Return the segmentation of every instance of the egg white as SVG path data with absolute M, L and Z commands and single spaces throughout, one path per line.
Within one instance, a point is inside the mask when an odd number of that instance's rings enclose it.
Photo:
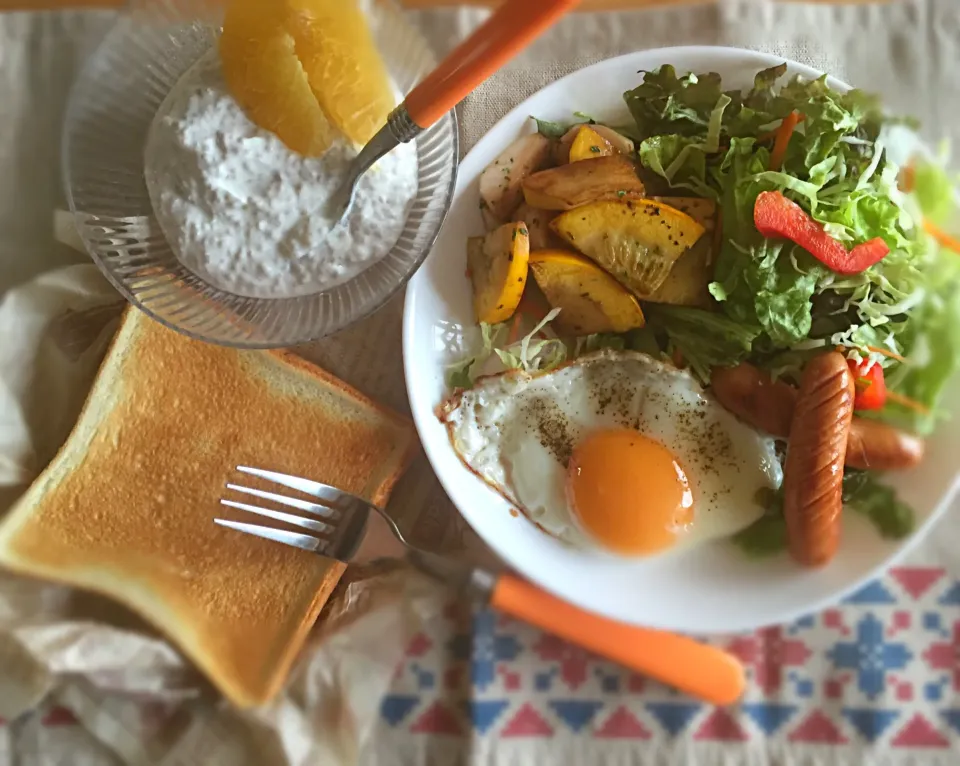
M 592 431 L 610 428 L 633 428 L 671 450 L 686 472 L 694 496 L 694 521 L 691 530 L 679 539 L 676 548 L 730 536 L 750 525 L 764 513 L 759 490 L 778 488 L 783 478 L 773 440 L 751 429 L 722 407 L 690 374 L 639 352 L 604 350 L 580 358 L 551 372 L 534 374 L 513 371 L 479 379 L 473 388 L 456 393 L 439 408 L 440 419 L 447 425 L 453 447 L 463 463 L 549 533 L 569 543 L 584 546 L 592 544 L 578 526 L 567 503 L 565 492 L 566 465 L 572 449 Z

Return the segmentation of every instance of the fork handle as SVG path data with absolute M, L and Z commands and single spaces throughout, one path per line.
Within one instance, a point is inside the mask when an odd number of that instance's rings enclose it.
M 524 580 L 508 575 L 501 575 L 494 586 L 490 602 L 494 608 L 567 640 L 596 654 L 704 700 L 717 705 L 731 704 L 741 697 L 745 687 L 744 669 L 737 659 L 725 651 L 680 635 L 623 624 L 582 610 L 549 594 Z
M 420 128 L 426 129 L 437 121 L 479 85 L 524 49 L 568 11 L 580 0 L 509 0 L 493 13 L 489 19 L 444 59 L 435 70 L 408 94 L 404 102 L 409 115 Z

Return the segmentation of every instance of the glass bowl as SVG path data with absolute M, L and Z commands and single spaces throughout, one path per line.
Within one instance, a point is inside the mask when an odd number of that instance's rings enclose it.
M 398 292 L 421 264 L 434 243 L 452 199 L 458 164 L 458 129 L 453 111 L 416 138 L 419 187 L 403 230 L 391 252 L 346 283 L 322 292 L 293 298 L 270 299 L 245 297 L 218 289 L 181 264 L 155 218 L 144 175 L 144 148 L 155 113 L 178 79 L 215 44 L 223 16 L 216 0 L 133 0 L 83 69 L 70 95 L 63 138 L 64 175 L 68 201 L 82 240 L 103 273 L 128 300 L 163 324 L 189 336 L 224 345 L 248 348 L 267 348 L 297 345 L 331 334 L 371 314 Z M 373 35 L 397 88 L 406 95 L 436 64 L 427 44 L 391 0 L 367 2 Z

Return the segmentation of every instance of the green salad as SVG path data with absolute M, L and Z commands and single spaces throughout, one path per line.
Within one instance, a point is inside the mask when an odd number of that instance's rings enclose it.
M 857 416 L 877 419 L 920 436 L 929 434 L 944 415 L 938 406 L 944 389 L 960 362 L 960 255 L 952 238 L 941 230 L 955 214 L 957 195 L 944 163 L 916 142 L 913 123 L 885 115 L 877 98 L 856 89 L 843 94 L 830 88 L 825 77 L 810 81 L 786 77 L 786 64 L 759 72 L 749 91 L 725 90 L 716 73 L 678 75 L 671 65 L 643 74 L 643 83 L 622 95 L 634 122 L 610 127 L 633 141 L 633 158 L 645 179 L 653 178 L 667 193 L 714 200 L 719 211 L 708 306 L 675 305 L 641 301 L 646 325 L 623 333 L 599 333 L 576 337 L 550 330 L 559 310 L 548 312 L 521 338 L 507 324 L 481 324 L 483 347 L 450 369 L 449 385 L 468 387 L 492 357 L 507 368 L 541 371 L 604 347 L 633 349 L 683 364 L 706 386 L 714 369 L 747 362 L 786 382 L 797 383 L 805 363 L 816 354 L 839 348 L 863 370 L 866 387 L 878 380 L 887 391 L 882 400 L 858 406 Z M 872 472 L 847 469 L 844 484 L 844 505 L 868 516 L 885 537 L 900 538 L 912 530 L 912 513 Z M 786 538 L 777 495 L 770 494 L 767 516 L 736 538 L 744 549 L 759 554 L 780 550 Z M 575 114 L 568 124 L 537 120 L 539 133 L 558 140 L 576 123 L 595 123 L 587 115 Z

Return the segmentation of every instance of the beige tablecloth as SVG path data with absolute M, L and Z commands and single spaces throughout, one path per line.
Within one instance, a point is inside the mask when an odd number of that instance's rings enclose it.
M 438 593 L 416 590 L 401 610 L 399 595 L 411 583 L 383 577 L 369 593 L 383 608 L 365 611 L 366 628 L 346 630 L 309 657 L 292 680 L 290 693 L 269 709 L 241 716 L 225 708 L 163 641 L 141 635 L 136 621 L 118 622 L 114 612 L 101 602 L 3 575 L 0 579 L 0 707 L 0 714 L 13 718 L 0 728 L 0 764 L 229 763 L 233 764 L 448 763 L 472 760 L 489 763 L 576 762 L 562 738 L 529 751 L 514 743 L 414 738 L 377 717 L 379 696 L 391 687 L 390 666 L 396 657 L 384 648 L 383 635 L 394 631 L 397 639 L 417 634 L 421 621 L 435 619 L 443 603 Z M 919 115 L 931 140 L 960 133 L 954 114 L 960 101 L 960 6 L 951 0 L 908 0 L 887 6 L 829 7 L 727 1 L 701 8 L 570 17 L 462 105 L 464 151 L 509 108 L 547 82 L 585 63 L 635 49 L 698 43 L 750 47 L 805 61 L 855 84 L 884 91 L 893 110 Z M 59 134 L 67 91 L 81 61 L 110 23 L 110 14 L 63 13 L 0 16 L 0 291 L 84 257 L 53 240 L 52 210 L 63 205 L 59 172 Z M 402 380 L 399 319 L 402 303 L 399 299 L 360 326 L 310 348 L 309 355 L 362 390 L 396 408 L 407 409 Z M 417 536 L 454 545 L 470 544 L 470 537 L 421 458 L 398 489 L 392 510 L 415 521 Z M 421 12 L 415 16 L 438 50 L 447 49 L 480 21 L 483 11 Z M 354 719 L 335 736 L 326 709 L 338 689 Z M 50 278 L 74 285 L 94 278 L 86 265 Z M 607 757 L 609 763 L 643 763 L 644 750 Z M 81 381 L 96 367 L 93 359 L 77 376 Z M 607 751 L 596 749 L 589 757 L 603 763 Z M 767 763 L 767 755 L 753 752 L 750 762 Z M 361 668 L 374 682 L 358 686 Z M 3 504 L 18 491 L 0 489 Z M 15 311 L 7 331 L 19 332 Z M 67 413 L 77 402 L 57 401 Z M 957 523 L 956 510 L 944 524 Z M 368 644 L 357 636 L 381 638 Z

